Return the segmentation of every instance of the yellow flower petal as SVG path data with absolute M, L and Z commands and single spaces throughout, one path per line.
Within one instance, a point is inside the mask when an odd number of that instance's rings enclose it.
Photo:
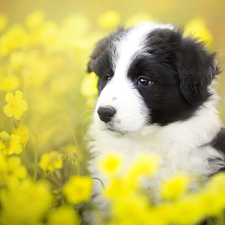
M 39 163 L 39 167 L 45 172 L 47 171 L 50 160 L 50 157 L 48 153 L 44 153 L 41 157 L 41 159 Z
M 2 140 L 6 140 L 9 139 L 9 135 L 6 131 L 2 131 L 1 133 L 0 131 L 0 137 Z
M 162 197 L 167 198 L 176 198 L 180 195 L 186 193 L 187 189 L 188 191 L 188 186 L 190 182 L 190 177 L 186 174 L 182 173 L 178 173 L 170 177 L 163 181 L 162 185 L 161 186 L 160 193 Z
M 18 105 L 19 105 L 19 106 L 22 111 L 26 111 L 28 109 L 28 105 L 26 101 L 24 99 L 20 101 Z
M 27 177 L 27 172 L 26 167 L 21 165 L 15 172 L 16 176 L 21 179 L 23 179 Z
M 8 167 L 11 169 L 13 169 L 21 165 L 21 158 L 17 156 L 13 156 L 9 158 L 8 161 Z
M 6 116 L 10 117 L 14 116 L 15 119 L 19 120 L 23 114 L 23 111 L 26 111 L 28 108 L 27 102 L 24 100 L 22 100 L 23 94 L 22 92 L 17 90 L 15 94 L 15 99 L 11 93 L 8 93 L 5 97 L 6 101 L 10 103 L 4 107 L 3 111 L 5 112 Z
M 14 111 L 11 105 L 6 105 L 3 109 L 4 112 L 6 116 L 11 117 L 13 117 L 14 113 Z
M 5 148 L 5 146 L 2 140 L 0 140 L 0 150 L 4 148 Z
M 14 97 L 12 93 L 7 93 L 5 97 L 6 102 L 10 103 L 11 102 L 14 100 Z
M 98 163 L 99 168 L 102 173 L 107 174 L 113 174 L 117 172 L 120 168 L 123 160 L 122 156 L 118 154 L 113 152 L 109 152 L 100 159 Z
M 78 204 L 89 199 L 91 197 L 92 183 L 92 179 L 89 177 L 82 176 L 84 177 L 78 176 L 72 176 L 71 175 L 70 180 L 64 187 L 64 192 L 66 197 L 68 201 L 69 202 L 73 204 Z
M 23 96 L 23 93 L 21 91 L 17 90 L 15 94 L 15 100 L 18 101 L 22 100 Z
M 27 142 L 31 135 L 31 133 L 28 127 L 23 125 L 24 126 L 19 126 L 15 129 L 13 131 L 14 134 L 18 136 L 19 136 L 20 140 L 20 142 L 23 146 L 24 147 L 25 147 Z
M 3 151 L 4 154 L 7 155 L 12 155 L 14 153 L 14 149 L 12 148 L 4 148 Z
M 10 150 L 11 151 L 16 154 L 20 154 L 22 151 L 22 146 L 20 144 L 16 144 L 12 146 Z
M 45 173 L 48 169 L 48 171 L 55 171 L 53 170 L 61 168 L 63 163 L 62 162 L 61 156 L 58 152 L 54 151 L 49 152 L 51 153 L 47 153 L 43 154 L 39 163 L 39 165 Z
M 23 114 L 23 111 L 18 107 L 17 106 L 14 110 L 14 118 L 18 120 L 20 119 Z
M 62 167 L 62 161 L 61 156 L 58 152 L 54 151 L 51 151 L 49 154 L 51 159 L 50 160 L 50 165 L 48 166 L 52 167 L 52 169 L 53 171 L 55 167 L 56 168 L 58 169 Z
M 17 144 L 20 143 L 20 137 L 18 135 L 12 134 L 10 136 L 12 142 Z
M 61 158 L 59 159 L 54 163 L 54 167 L 58 169 L 62 167 L 62 162 Z

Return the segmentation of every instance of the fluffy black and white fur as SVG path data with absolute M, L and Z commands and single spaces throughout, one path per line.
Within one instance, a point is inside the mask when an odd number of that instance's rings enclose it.
M 173 26 L 148 22 L 126 29 L 119 27 L 117 31 L 99 41 L 90 57 L 88 65 L 88 72 L 94 72 L 98 77 L 98 87 L 99 95 L 94 114 L 94 120 L 89 132 L 90 140 L 90 149 L 92 156 L 90 163 L 90 170 L 93 176 L 104 180 L 103 176 L 99 174 L 96 165 L 98 158 L 107 151 L 115 151 L 124 155 L 128 164 L 141 152 L 156 153 L 161 155 L 160 170 L 153 184 L 144 184 L 156 186 L 164 178 L 180 170 L 185 172 L 208 177 L 224 169 L 225 137 L 225 131 L 219 119 L 215 108 L 218 98 L 216 93 L 210 85 L 219 72 L 214 53 L 209 53 L 202 42 L 189 36 L 184 36 L 182 30 Z

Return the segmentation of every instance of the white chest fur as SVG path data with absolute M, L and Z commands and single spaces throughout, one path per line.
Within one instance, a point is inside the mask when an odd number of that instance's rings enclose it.
M 123 155 L 128 163 L 133 160 L 142 152 L 153 153 L 158 153 L 161 159 L 160 164 L 160 170 L 157 177 L 160 180 L 181 170 L 185 172 L 200 175 L 208 175 L 217 172 L 221 166 L 221 161 L 215 159 L 221 159 L 224 157 L 209 144 L 219 131 L 221 127 L 221 123 L 217 115 L 216 111 L 212 105 L 213 101 L 208 101 L 188 120 L 171 124 L 163 127 L 150 125 L 145 127 L 138 132 L 132 133 L 128 135 L 120 136 L 106 130 L 102 130 L 98 120 L 95 120 L 90 129 L 89 134 L 91 138 L 90 145 L 90 150 L 93 156 L 89 168 L 92 175 L 104 180 L 104 178 L 98 171 L 96 165 L 98 157 L 105 153 L 107 151 L 115 151 Z M 213 161 L 209 162 L 209 159 L 214 159 Z

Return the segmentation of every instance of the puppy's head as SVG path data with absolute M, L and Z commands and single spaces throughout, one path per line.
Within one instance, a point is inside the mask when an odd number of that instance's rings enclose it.
M 210 94 L 208 87 L 218 73 L 218 69 L 215 62 L 215 54 L 208 53 L 205 48 L 203 43 L 191 37 L 184 37 L 181 29 L 177 29 L 169 25 L 162 25 L 151 23 L 144 23 L 135 27 L 124 29 L 121 27 L 114 33 L 100 40 L 97 44 L 90 58 L 87 71 L 93 72 L 99 77 L 98 86 L 99 96 L 95 112 L 95 120 L 105 129 L 123 134 L 140 131 L 143 127 L 153 124 L 164 126 L 168 124 L 190 118 L 199 107 L 209 98 Z

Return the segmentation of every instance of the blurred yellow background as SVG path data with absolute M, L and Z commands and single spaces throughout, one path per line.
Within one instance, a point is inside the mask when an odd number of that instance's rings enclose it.
M 90 124 L 95 103 L 97 98 L 96 79 L 95 74 L 86 74 L 86 64 L 97 40 L 110 33 L 120 24 L 126 27 L 134 25 L 147 20 L 164 23 L 171 23 L 175 25 L 185 25 L 185 35 L 192 34 L 207 42 L 207 48 L 211 51 L 216 51 L 221 70 L 225 69 L 225 0 L 219 0 L 116 0 L 112 1 L 108 0 L 0 0 L 0 197 L 0 224 L 48 224 L 83 224 L 78 215 L 83 213 L 83 203 L 90 198 L 92 179 L 73 175 L 88 175 L 87 164 L 88 157 L 86 133 Z M 140 218 L 146 218 L 146 225 L 153 219 L 153 224 L 171 224 L 170 216 L 176 218 L 176 222 L 192 224 L 198 214 L 209 216 L 222 215 L 221 211 L 224 207 L 224 178 L 223 174 L 213 178 L 211 186 L 204 185 L 208 191 L 203 190 L 198 205 L 193 197 L 193 189 L 184 199 L 182 194 L 179 205 L 176 197 L 169 208 L 167 199 L 161 206 L 146 202 L 146 196 L 133 195 L 133 188 L 124 196 L 126 201 L 111 205 L 118 207 L 118 212 L 122 215 L 130 215 L 124 217 L 126 224 L 135 224 L 140 223 Z M 119 184 L 112 188 L 111 194 L 124 194 L 124 187 L 134 187 L 139 189 L 139 185 L 134 185 L 133 173 L 130 177 L 126 175 L 126 179 L 114 177 L 111 184 Z M 217 79 L 216 89 L 221 97 L 218 107 L 221 119 L 225 124 L 225 71 Z M 164 190 L 164 194 L 174 194 L 181 187 L 187 188 L 187 178 L 180 174 L 167 183 L 168 188 Z M 149 165 L 155 165 L 152 160 L 145 157 L 133 164 L 137 166 L 133 171 L 149 171 Z M 113 157 L 109 155 L 108 160 L 120 162 L 120 157 Z M 102 218 L 97 210 L 96 219 Z M 224 224 L 222 220 L 218 220 L 219 224 Z M 116 197 L 109 194 L 110 199 Z M 139 166 L 145 169 L 138 170 Z M 118 193 L 119 187 L 123 187 Z M 212 207 L 208 207 L 210 201 Z
M 32 171 L 34 166 L 33 157 L 33 145 L 30 140 L 32 135 L 39 157 L 45 152 L 55 151 L 60 152 L 62 156 L 74 152 L 68 159 L 78 166 L 68 164 L 69 169 L 62 169 L 62 179 L 66 179 L 70 174 L 79 172 L 79 161 L 81 165 L 81 173 L 87 173 L 85 162 L 87 157 L 85 135 L 90 121 L 96 97 L 95 79 L 93 74 L 87 75 L 85 71 L 87 62 L 96 41 L 113 30 L 118 24 L 122 24 L 126 27 L 148 20 L 164 23 L 171 23 L 175 25 L 186 25 L 186 34 L 191 33 L 208 42 L 207 46 L 212 51 L 218 51 L 220 67 L 224 70 L 225 62 L 224 50 L 225 46 L 225 0 L 208 1 L 198 0 L 132 0 L 116 0 L 112 1 L 106 0 L 85 0 L 81 1 L 75 0 L 41 0 L 37 1 L 25 0 L 0 0 L 0 108 L 6 106 L 5 95 L 10 92 L 14 95 L 17 89 L 23 92 L 23 98 L 28 102 L 28 109 L 20 120 L 9 118 L 0 110 L 0 131 L 6 130 L 9 134 L 15 131 L 22 133 L 24 137 L 24 148 L 21 156 L 25 164 Z M 225 124 L 225 71 L 218 78 L 216 88 L 221 98 L 218 108 L 222 120 Z
M 219 57 L 221 68 L 224 69 L 225 61 L 224 51 L 225 47 L 225 12 L 224 14 L 225 6 L 225 1 L 223 0 L 208 1 L 200 0 L 161 0 L 157 1 L 153 0 L 116 0 L 112 1 L 108 0 L 103 1 L 101 0 L 85 0 L 81 1 L 75 0 L 41 0 L 37 1 L 25 0 L 0 0 L 0 13 L 6 14 L 9 18 L 9 23 L 11 24 L 20 22 L 20 23 L 24 22 L 24 18 L 33 11 L 41 9 L 45 11 L 47 20 L 53 20 L 59 22 L 69 15 L 76 13 L 80 13 L 87 19 L 89 24 L 88 28 L 88 32 L 95 31 L 99 26 L 98 20 L 106 11 L 113 10 L 119 13 L 119 17 L 118 22 L 126 26 L 128 18 L 142 15 L 143 18 L 153 18 L 155 21 L 165 23 L 172 23 L 176 25 L 184 25 L 196 18 L 202 18 L 213 37 L 211 49 L 219 52 Z M 225 92 L 223 87 L 225 83 L 225 77 L 224 72 L 219 78 L 219 84 L 217 85 L 217 89 L 222 99 L 218 110 L 225 114 Z M 225 116 L 221 115 L 222 118 L 225 123 Z M 87 62 L 83 62 L 84 66 Z M 90 51 L 85 54 L 90 54 Z M 106 33 L 102 32 L 100 35 Z

